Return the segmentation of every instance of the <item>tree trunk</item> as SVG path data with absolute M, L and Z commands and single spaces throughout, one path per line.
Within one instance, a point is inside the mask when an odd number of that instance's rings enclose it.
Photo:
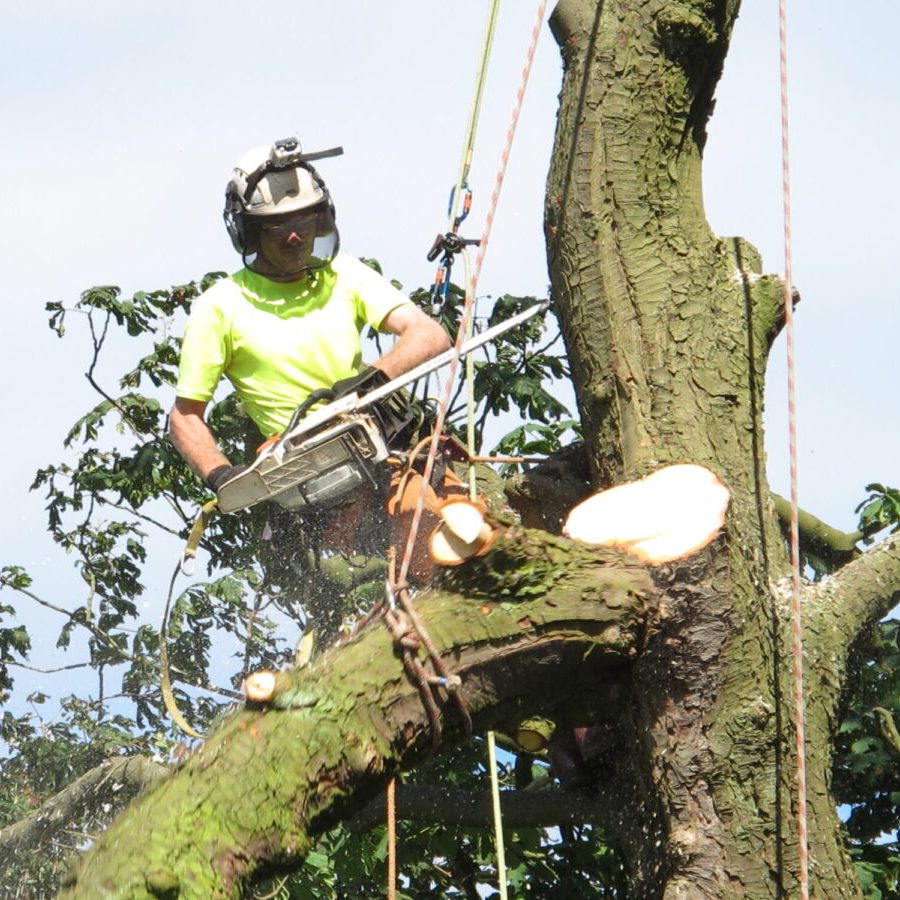
M 797 855 L 789 617 L 785 598 L 771 587 L 789 571 L 765 477 L 761 422 L 765 362 L 783 315 L 782 286 L 776 278 L 760 277 L 756 251 L 740 239 L 719 239 L 710 232 L 702 207 L 701 160 L 707 121 L 739 4 L 735 2 L 650 2 L 561 0 L 551 23 L 562 52 L 565 76 L 546 206 L 546 226 L 554 302 L 566 338 L 594 480 L 602 485 L 638 476 L 667 462 L 698 461 L 718 474 L 733 492 L 727 535 L 707 566 L 693 562 L 657 574 L 671 612 L 635 667 L 631 713 L 622 723 L 621 776 L 612 781 L 607 804 L 630 812 L 615 829 L 629 865 L 634 896 L 772 897 L 796 893 Z M 831 898 L 858 894 L 829 791 L 830 743 L 847 645 L 820 646 L 826 635 L 806 624 L 807 659 L 833 657 L 835 672 L 807 667 L 809 800 L 814 894 Z
M 422 614 L 442 658 L 459 677 L 476 729 L 511 730 L 521 718 L 550 713 L 565 725 L 603 725 L 608 770 L 586 818 L 603 823 L 625 860 L 632 898 L 797 896 L 798 871 L 794 742 L 786 556 L 765 477 L 761 422 L 764 373 L 769 349 L 783 322 L 783 290 L 777 278 L 762 277 L 756 251 L 740 239 L 717 239 L 704 220 L 700 163 L 707 120 L 739 3 L 735 0 L 561 0 L 551 22 L 563 55 L 565 78 L 545 212 L 554 304 L 567 342 L 594 485 L 631 481 L 667 463 L 697 462 L 714 471 L 732 492 L 726 530 L 711 546 L 683 561 L 650 569 L 620 554 L 589 550 L 543 533 L 511 529 L 483 556 L 447 573 L 441 588 L 422 599 Z M 232 897 L 254 876 L 296 865 L 315 834 L 364 807 L 393 773 L 426 755 L 439 728 L 445 744 L 463 736 L 454 696 L 432 688 L 437 708 L 430 720 L 417 687 L 407 680 L 388 631 L 375 624 L 305 669 L 278 675 L 274 700 L 236 712 L 172 778 L 126 813 L 86 856 L 63 897 Z M 830 899 L 859 896 L 830 793 L 831 743 L 853 643 L 896 602 L 900 583 L 900 538 L 854 561 L 824 585 L 803 589 L 812 895 Z

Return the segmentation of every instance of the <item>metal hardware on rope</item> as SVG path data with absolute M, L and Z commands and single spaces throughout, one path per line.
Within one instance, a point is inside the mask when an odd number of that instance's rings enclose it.
M 501 0 L 492 0 L 489 8 L 476 76 L 456 183 L 451 191 L 447 214 L 448 218 L 447 234 L 438 236 L 427 256 L 429 261 L 434 261 L 443 249 L 447 250 L 435 275 L 431 296 L 431 311 L 433 316 L 439 316 L 448 298 L 453 256 L 467 244 L 477 245 L 479 241 L 462 241 L 456 233 L 460 225 L 468 216 L 471 206 L 472 193 L 467 181 L 473 155 L 483 93 Z M 460 212 L 460 200 L 463 206 Z
M 462 203 L 462 209 L 458 214 L 454 215 L 454 204 L 456 197 L 456 187 L 451 192 L 448 204 L 448 217 L 450 217 L 450 233 L 454 233 L 458 230 L 459 226 L 468 216 L 471 210 L 472 194 L 472 190 L 466 181 L 461 186 L 463 200 Z
M 809 876 L 804 681 L 799 539 L 798 463 L 794 331 L 792 283 L 792 239 L 791 218 L 787 70 L 786 1 L 779 0 L 780 85 L 781 99 L 783 212 L 784 218 L 784 295 L 787 362 L 790 478 L 791 500 L 790 533 L 792 578 L 791 623 L 793 673 L 795 715 L 798 858 L 800 868 L 799 879 L 801 900 L 809 900 Z
M 429 482 L 434 465 L 435 458 L 459 362 L 459 350 L 466 332 L 474 301 L 474 295 L 484 258 L 517 126 L 525 91 L 530 74 L 535 51 L 547 5 L 547 0 L 540 0 L 528 50 L 508 129 L 499 167 L 486 218 L 473 276 L 468 280 L 466 300 L 447 379 L 438 409 L 437 418 L 423 477 L 423 488 L 417 502 L 399 575 L 401 581 L 405 578 L 412 560 L 412 555 L 425 504 L 424 486 Z
M 428 261 L 434 261 L 442 251 L 451 258 L 457 253 L 461 251 L 467 246 L 476 246 L 481 242 L 477 239 L 465 239 L 458 235 L 452 232 L 441 235 L 439 233 L 427 255 Z
M 438 235 L 427 255 L 428 261 L 433 261 L 443 252 L 443 257 L 439 265 L 431 290 L 431 315 L 437 318 L 441 314 L 449 296 L 453 262 L 457 253 L 464 252 L 467 246 L 479 246 L 479 239 L 464 239 L 452 231 Z

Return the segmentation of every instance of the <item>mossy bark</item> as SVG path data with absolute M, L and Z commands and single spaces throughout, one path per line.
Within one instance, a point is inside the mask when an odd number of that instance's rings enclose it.
M 798 876 L 789 621 L 784 583 L 788 564 L 765 476 L 761 421 L 764 375 L 769 349 L 782 324 L 783 289 L 777 278 L 761 276 L 758 254 L 743 240 L 715 237 L 703 216 L 701 169 L 705 127 L 739 3 L 734 0 L 561 0 L 551 23 L 562 50 L 565 73 L 553 163 L 548 181 L 546 223 L 554 302 L 569 350 L 593 482 L 601 486 L 635 478 L 665 463 L 691 461 L 712 468 L 733 494 L 725 532 L 712 546 L 680 563 L 648 570 L 615 554 L 592 552 L 542 533 L 512 529 L 483 557 L 454 570 L 421 604 L 432 638 L 461 682 L 477 729 L 511 729 L 524 718 L 545 714 L 577 726 L 603 723 L 609 763 L 590 815 L 614 841 L 625 859 L 632 898 L 796 896 Z M 249 878 L 296 864 L 318 832 L 365 805 L 397 770 L 421 759 L 431 745 L 431 727 L 416 688 L 407 682 L 387 630 L 374 626 L 305 669 L 280 676 L 278 694 L 268 707 L 238 710 L 170 780 L 131 809 L 82 861 L 65 897 L 233 897 Z M 803 589 L 812 895 L 830 899 L 859 896 L 830 793 L 830 744 L 856 638 L 896 602 L 900 584 L 900 538 L 850 563 L 825 585 Z M 444 743 L 460 739 L 460 719 L 451 697 L 437 696 Z
M 551 21 L 564 61 L 564 84 L 546 204 L 546 227 L 554 300 L 568 348 L 595 484 L 618 483 L 670 462 L 698 461 L 719 474 L 734 494 L 726 536 L 706 573 L 692 573 L 688 565 L 661 585 L 672 613 L 635 666 L 634 702 L 622 723 L 618 776 L 607 786 L 605 801 L 630 815 L 612 826 L 628 862 L 634 897 L 774 897 L 796 893 L 798 877 L 789 617 L 783 597 L 771 588 L 789 569 L 765 478 L 761 422 L 764 375 L 770 345 L 781 327 L 784 292 L 778 278 L 760 276 L 757 252 L 741 239 L 720 239 L 711 232 L 703 213 L 701 171 L 705 129 L 739 3 L 734 0 L 645 0 L 562 0 Z M 857 896 L 858 890 L 840 835 L 830 788 L 830 736 L 844 675 L 846 645 L 829 642 L 828 629 L 805 623 L 808 657 L 830 656 L 832 666 L 807 671 L 808 713 L 807 738 L 813 893 L 823 897 Z
M 412 766 L 431 751 L 432 729 L 416 687 L 408 681 L 388 629 L 376 622 L 355 638 L 323 655 L 307 668 L 280 674 L 272 702 L 236 711 L 167 782 L 136 802 L 81 862 L 61 897 L 110 898 L 178 897 L 202 899 L 239 896 L 243 884 L 257 877 L 299 864 L 317 833 L 364 807 L 399 769 Z M 595 685 L 594 700 L 614 720 L 620 713 L 619 675 L 645 646 L 658 593 L 641 565 L 621 554 L 588 550 L 540 533 L 512 529 L 499 538 L 488 555 L 446 577 L 444 586 L 417 602 L 431 637 L 447 665 L 462 679 L 463 695 L 478 730 L 509 730 L 537 707 L 554 709 L 582 696 L 586 682 Z M 454 699 L 441 690 L 436 694 L 444 746 L 462 739 L 461 720 Z

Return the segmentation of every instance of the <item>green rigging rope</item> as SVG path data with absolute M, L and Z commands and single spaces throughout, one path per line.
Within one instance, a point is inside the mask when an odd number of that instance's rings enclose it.
M 500 804 L 499 784 L 497 774 L 497 767 L 494 731 L 489 731 L 487 735 L 490 769 L 492 801 L 498 874 L 498 881 L 500 900 L 507 900 L 505 855 Z
M 474 88 L 458 176 L 450 206 L 448 231 L 455 232 L 457 227 L 457 217 L 463 186 L 467 180 L 474 151 L 475 140 L 483 93 L 500 4 L 500 0 L 491 0 L 481 52 L 481 57 Z
M 478 69 L 457 181 L 452 195 L 449 214 L 448 231 L 455 232 L 459 224 L 458 219 L 463 187 L 467 181 L 473 155 L 478 121 L 483 93 L 500 4 L 500 0 L 491 0 L 481 54 L 481 61 Z M 490 731 L 487 736 L 492 794 L 499 891 L 500 900 L 507 900 L 505 853 L 500 803 L 494 732 Z M 467 449 L 471 459 L 475 454 L 474 356 L 469 353 L 466 362 L 467 402 Z M 477 495 L 475 465 L 470 461 L 468 468 L 469 493 L 473 501 Z M 464 248 L 463 253 L 467 287 L 471 280 L 469 254 Z M 472 331 L 474 316 L 469 316 L 468 323 L 469 337 Z
M 501 0 L 491 0 L 470 109 L 458 175 L 449 206 L 448 232 L 456 233 L 459 223 L 459 214 L 463 188 L 467 181 L 474 151 L 475 140 L 483 93 Z M 499 890 L 501 900 L 507 899 L 505 860 L 494 737 L 493 732 L 488 732 L 488 741 L 490 775 L 494 799 L 494 813 Z M 467 357 L 466 379 L 467 383 L 467 447 L 470 458 L 475 455 L 474 441 L 475 437 L 474 370 L 472 354 Z M 474 499 L 477 493 L 474 464 L 469 462 L 469 494 Z M 467 289 L 471 283 L 470 262 L 467 251 L 463 250 Z M 471 335 L 473 316 L 467 318 L 467 329 Z M 389 875 L 389 890 L 393 890 L 393 883 L 396 876 Z

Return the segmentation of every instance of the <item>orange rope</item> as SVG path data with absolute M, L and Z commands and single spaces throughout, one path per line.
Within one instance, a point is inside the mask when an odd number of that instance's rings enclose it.
M 453 357 L 443 391 L 423 476 L 423 485 L 414 512 L 398 578 L 400 584 L 404 583 L 410 566 L 424 508 L 426 487 L 430 482 L 439 442 L 450 401 L 452 388 L 458 370 L 461 346 L 465 338 L 472 313 L 476 289 L 489 239 L 510 154 L 533 61 L 535 51 L 547 5 L 547 0 L 540 0 L 528 50 L 514 104 L 503 151 L 486 217 L 484 230 L 480 242 L 474 270 L 468 278 L 463 312 L 459 326 Z
M 417 501 L 399 573 L 392 585 L 390 575 L 386 588 L 386 595 L 393 598 L 399 591 L 408 598 L 403 610 L 413 619 L 414 627 L 431 653 L 433 664 L 437 655 L 429 639 L 423 623 L 419 620 L 404 588 L 425 505 L 427 489 L 429 485 L 459 363 L 461 345 L 466 336 L 473 309 L 476 287 L 496 210 L 531 68 L 536 47 L 548 0 L 541 0 L 532 33 L 531 40 L 514 106 L 481 240 L 474 273 L 468 278 L 465 302 L 450 368 L 442 395 L 423 473 L 422 484 Z M 387 897 L 391 900 L 395 897 L 396 883 L 396 831 L 395 784 L 392 778 L 387 787 L 388 870 Z M 389 627 L 395 618 L 394 609 L 388 609 L 386 615 Z M 460 705 L 470 729 L 471 725 L 465 705 Z M 419 671 L 417 681 L 424 686 L 425 673 Z M 410 653 L 404 653 L 404 663 L 412 662 Z M 439 719 L 435 732 L 439 735 Z
M 396 893 L 397 871 L 396 844 L 396 815 L 395 794 L 396 778 L 390 778 L 386 790 L 387 844 L 387 900 L 394 900 Z
M 798 461 L 794 329 L 793 306 L 792 250 L 787 73 L 786 0 L 779 1 L 780 74 L 781 99 L 783 207 L 784 225 L 784 296 L 787 351 L 790 489 L 791 510 L 790 517 L 790 533 L 792 580 L 791 621 L 796 750 L 797 825 L 800 892 L 801 900 L 809 900 L 809 879 L 805 715 L 800 559 L 799 546 Z

